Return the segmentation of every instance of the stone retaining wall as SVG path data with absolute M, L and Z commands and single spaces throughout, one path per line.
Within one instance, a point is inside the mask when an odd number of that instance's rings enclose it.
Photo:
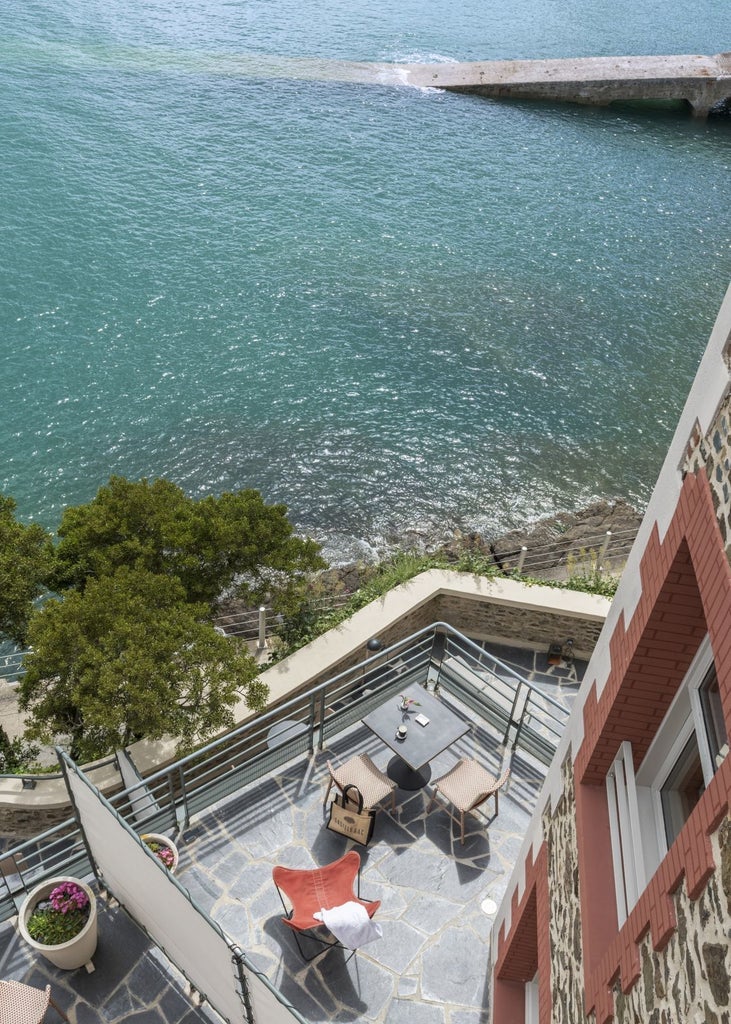
M 517 646 L 532 647 L 536 649 L 547 648 L 553 642 L 563 643 L 571 637 L 574 641 L 574 650 L 577 656 L 588 658 L 593 650 L 604 622 L 591 620 L 529 607 L 519 607 L 486 602 L 469 602 L 447 595 L 436 598 L 434 605 L 435 616 L 429 621 L 444 621 L 471 638 L 498 641 L 507 640 Z

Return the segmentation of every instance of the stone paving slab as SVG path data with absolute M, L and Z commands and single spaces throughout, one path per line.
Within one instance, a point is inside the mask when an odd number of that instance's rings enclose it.
M 207 1006 L 197 1007 L 192 1004 L 182 978 L 120 907 L 110 907 L 99 898 L 98 905 L 99 941 L 93 961 L 95 969 L 91 974 L 84 970 L 62 971 L 35 955 L 19 936 L 11 921 L 0 926 L 0 978 L 15 980 L 41 988 L 51 984 L 52 997 L 73 1024 L 210 1024 L 220 1020 Z M 56 1024 L 62 1020 L 51 1008 L 46 1015 L 45 1024 Z

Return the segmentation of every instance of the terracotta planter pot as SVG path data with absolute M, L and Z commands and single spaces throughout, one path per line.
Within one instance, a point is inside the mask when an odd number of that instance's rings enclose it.
M 89 972 L 94 970 L 91 960 L 97 945 L 97 905 L 94 893 L 83 881 L 70 876 L 59 876 L 39 884 L 30 891 L 23 902 L 19 912 L 18 925 L 21 936 L 33 948 L 58 968 L 71 971 L 84 965 Z M 47 945 L 34 940 L 27 931 L 27 922 L 39 902 L 48 898 L 52 890 L 64 882 L 73 882 L 85 891 L 89 899 L 89 917 L 80 932 L 70 940 L 56 945 Z
M 154 842 L 167 847 L 173 852 L 173 864 L 167 869 L 173 874 L 177 868 L 179 860 L 179 852 L 175 843 L 165 835 L 154 833 L 147 833 L 140 836 L 143 842 Z

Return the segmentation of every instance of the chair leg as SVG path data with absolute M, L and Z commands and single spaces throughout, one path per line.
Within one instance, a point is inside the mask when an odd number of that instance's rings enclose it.
M 325 795 L 323 802 L 323 804 L 326 804 L 334 781 L 331 775 L 329 782 Z
M 396 814 L 396 790 L 394 789 L 391 794 L 391 808 L 392 814 Z
M 66 1014 L 50 996 L 49 998 L 49 1002 L 59 1016 L 64 1020 L 70 1024 L 68 1016 Z
M 316 959 L 331 948 L 341 945 L 337 941 L 333 942 L 329 942 L 307 932 L 301 932 L 302 938 L 307 938 L 312 942 L 318 944 L 323 948 L 317 949 L 310 957 L 306 954 L 297 931 L 293 929 L 289 929 L 291 930 L 302 959 L 307 963 L 309 963 Z
M 460 841 L 461 845 L 464 845 L 464 811 L 460 811 L 460 828 L 461 832 L 460 837 Z

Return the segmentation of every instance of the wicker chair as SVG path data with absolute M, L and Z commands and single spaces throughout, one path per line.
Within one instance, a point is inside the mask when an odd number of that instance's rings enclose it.
M 354 886 L 360 871 L 360 856 L 356 850 L 350 850 L 344 856 L 324 867 L 313 869 L 296 869 L 279 866 L 274 867 L 272 875 L 286 915 L 281 919 L 293 932 L 295 940 L 303 959 L 309 961 L 333 946 L 341 945 L 337 940 L 331 941 L 313 933 L 319 929 L 327 931 L 326 926 L 313 915 L 322 910 L 332 909 L 352 901 L 360 902 L 371 919 L 380 906 L 380 900 L 372 901 L 364 900 L 354 893 Z M 323 947 L 308 957 L 299 939 L 300 934 L 318 943 Z M 285 895 L 291 907 L 288 911 Z
M 475 811 L 493 795 L 495 799 L 495 817 L 498 812 L 498 792 L 507 781 L 510 774 L 509 768 L 497 780 L 474 760 L 469 758 L 462 758 L 449 772 L 434 781 L 434 790 L 427 810 L 431 811 L 439 793 L 460 813 L 457 819 L 448 807 L 441 805 L 452 818 L 460 823 L 460 843 L 464 846 L 465 823 L 465 813 Z
M 44 1019 L 48 1005 L 52 1005 L 54 1009 L 64 1020 L 68 1021 L 68 1017 L 52 999 L 50 985 L 46 985 L 45 989 L 38 988 L 14 981 L 0 981 L 0 1021 L 4 1024 L 40 1024 Z
M 327 803 L 333 782 L 341 793 L 346 785 L 355 785 L 363 796 L 364 807 L 371 808 L 391 794 L 391 811 L 396 811 L 396 784 L 384 773 L 379 770 L 367 754 L 362 753 L 352 757 L 342 765 L 334 765 L 329 759 L 327 763 L 330 778 L 323 802 Z

